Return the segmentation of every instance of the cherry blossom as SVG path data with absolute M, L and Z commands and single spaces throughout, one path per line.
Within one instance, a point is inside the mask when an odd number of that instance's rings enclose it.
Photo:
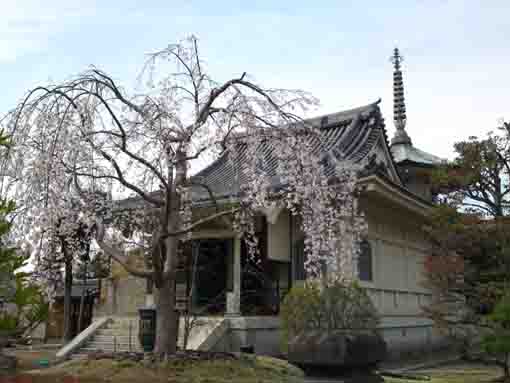
M 79 230 L 94 239 L 93 244 L 118 262 L 132 275 L 152 280 L 155 286 L 158 321 L 156 352 L 170 353 L 176 350 L 175 278 L 179 243 L 190 239 L 192 232 L 214 220 L 233 217 L 233 227 L 246 241 L 251 254 L 255 254 L 258 242 L 252 219 L 263 210 L 277 206 L 285 208 L 300 219 L 307 255 L 306 268 L 311 276 L 319 276 L 324 269 L 332 279 L 351 279 L 355 277 L 358 243 L 366 228 L 365 219 L 359 211 L 356 189 L 357 172 L 361 165 L 343 161 L 316 151 L 317 142 L 321 140 L 321 130 L 301 117 L 317 106 L 317 100 L 304 91 L 260 87 L 245 73 L 224 82 L 216 82 L 209 76 L 206 65 L 200 58 L 198 40 L 192 37 L 151 55 L 141 74 L 138 88 L 133 93 L 120 86 L 116 80 L 95 67 L 63 83 L 42 86 L 32 89 L 10 115 L 6 129 L 12 138 L 13 146 L 2 166 L 4 191 L 22 206 L 16 228 L 18 237 L 34 250 L 36 264 L 54 261 L 56 239 L 63 239 L 73 254 L 82 251 L 82 244 L 75 234 Z M 206 217 L 194 218 L 193 188 L 208 188 L 192 177 L 191 170 L 198 161 L 211 160 L 226 155 L 241 184 L 240 192 L 225 206 L 215 203 L 215 211 Z M 141 248 L 146 260 L 144 268 L 128 263 L 128 251 Z M 269 156 L 276 165 L 269 169 Z M 269 153 L 267 159 L 261 148 Z

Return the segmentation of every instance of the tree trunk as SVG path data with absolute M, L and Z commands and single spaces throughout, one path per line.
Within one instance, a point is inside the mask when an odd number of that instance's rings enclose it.
M 163 273 L 158 284 L 156 307 L 157 316 L 155 352 L 159 354 L 174 354 L 177 350 L 179 323 L 179 315 L 175 308 L 176 296 L 176 281 L 178 262 L 178 238 L 169 235 L 164 241 Z M 172 185 L 171 189 L 166 196 L 166 204 L 162 217 L 162 233 L 167 232 L 172 233 L 180 229 L 181 219 L 180 220 L 181 198 L 177 188 L 185 184 L 187 164 L 185 159 L 186 153 L 179 149 L 176 154 L 175 179 L 174 178 L 174 165 L 170 160 L 167 165 L 168 177 L 168 183 Z
M 72 340 L 71 325 L 71 314 L 72 296 L 71 298 L 73 280 L 72 269 L 72 263 L 66 259 L 65 264 L 65 268 L 64 291 L 64 327 L 63 342 L 66 343 Z
M 85 269 L 83 281 L 83 285 L 81 294 L 79 311 L 78 324 L 78 333 L 82 331 L 83 323 L 83 319 L 85 300 L 85 293 L 87 289 L 87 264 L 86 262 L 84 267 Z
M 178 313 L 175 309 L 175 298 L 176 294 L 175 287 L 175 277 L 169 277 L 164 281 L 160 288 L 157 289 L 156 308 L 157 317 L 156 318 L 156 338 L 155 353 L 162 354 L 174 354 L 177 350 L 178 328 L 179 317 Z

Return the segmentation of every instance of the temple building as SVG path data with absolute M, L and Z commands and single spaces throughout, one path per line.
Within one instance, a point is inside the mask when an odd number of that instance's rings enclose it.
M 407 131 L 403 76 L 399 51 L 395 49 L 392 59 L 394 67 L 393 77 L 395 134 L 390 142 L 378 101 L 367 105 L 311 119 L 307 122 L 320 128 L 322 135 L 321 144 L 316 148 L 333 161 L 349 160 L 368 163 L 360 176 L 359 187 L 363 190 L 360 202 L 368 221 L 368 238 L 358 262 L 359 281 L 367 290 L 382 318 L 380 328 L 392 355 L 435 349 L 443 344 L 443 339 L 421 312 L 421 307 L 429 302 L 430 294 L 421 283 L 424 259 L 430 249 L 421 227 L 433 206 L 433 196 L 428 183 L 429 174 L 442 160 L 415 147 Z M 261 263 L 251 261 L 244 244 L 230 228 L 219 220 L 193 233 L 193 239 L 183 251 L 188 253 L 178 275 L 179 308 L 191 303 L 194 312 L 202 316 L 204 325 L 193 333 L 187 346 L 198 349 L 238 351 L 241 345 L 253 345 L 257 353 L 280 355 L 279 338 L 280 324 L 278 316 L 280 302 L 292 286 L 306 279 L 304 267 L 303 236 L 295 217 L 283 208 L 261 213 L 256 222 L 256 229 L 260 242 Z M 95 307 L 95 320 L 109 318 L 103 329 L 84 346 L 89 349 L 106 347 L 107 335 L 115 333 L 120 340 L 137 331 L 138 309 L 146 304 L 146 281 L 128 275 L 119 265 L 113 265 L 111 276 L 103 281 L 100 297 Z M 212 190 L 217 201 L 227 200 L 239 190 L 239 181 L 231 164 L 225 157 L 221 157 L 195 176 Z M 206 209 L 210 201 L 208 193 L 198 190 L 192 196 L 197 209 Z M 196 273 L 191 273 L 190 262 L 196 262 Z M 115 345 L 119 349 L 127 349 L 126 342 Z

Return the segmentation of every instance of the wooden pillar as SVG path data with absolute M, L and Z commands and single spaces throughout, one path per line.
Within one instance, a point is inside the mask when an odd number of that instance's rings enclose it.
M 240 306 L 241 288 L 241 240 L 238 236 L 233 239 L 233 256 L 232 277 L 233 287 L 232 291 L 228 292 L 227 293 L 226 315 L 236 316 L 241 314 Z
M 191 278 L 190 283 L 191 281 L 191 286 L 189 287 L 192 291 L 191 292 L 191 297 L 190 308 L 193 313 L 198 307 L 198 301 L 199 301 L 197 284 L 199 283 L 198 269 L 198 265 L 200 253 L 200 240 L 193 240 L 191 246 L 192 257 Z

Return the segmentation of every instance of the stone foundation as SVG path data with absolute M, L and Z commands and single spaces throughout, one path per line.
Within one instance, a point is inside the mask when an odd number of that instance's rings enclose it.
M 446 348 L 448 344 L 446 339 L 429 323 L 422 319 L 414 318 L 414 320 L 401 318 L 385 318 L 380 329 L 382 335 L 387 344 L 388 350 L 388 361 L 416 354 L 421 354 Z M 280 321 L 278 317 L 228 317 L 229 327 L 224 337 L 217 342 L 212 349 L 216 351 L 239 351 L 241 346 L 253 346 L 255 353 L 273 356 L 282 356 L 280 344 L 281 338 Z

